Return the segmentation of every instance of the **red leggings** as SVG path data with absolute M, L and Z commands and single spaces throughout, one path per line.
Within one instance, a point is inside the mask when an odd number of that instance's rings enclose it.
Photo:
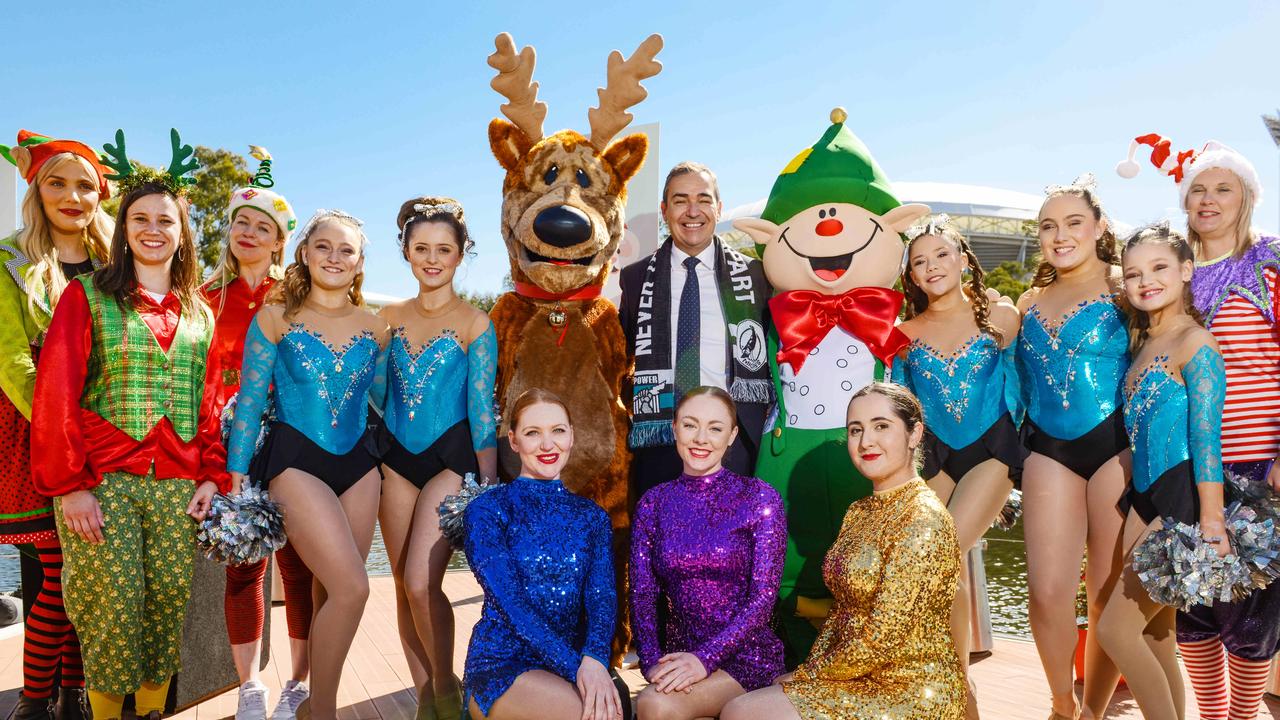
M 23 695 L 31 699 L 43 699 L 51 696 L 55 674 L 60 672 L 62 688 L 84 688 L 84 681 L 79 640 L 64 610 L 61 585 L 62 551 L 57 537 L 34 542 L 43 571 L 43 581 L 36 595 L 24 628 L 23 662 L 24 678 Z
M 257 563 L 227 566 L 224 611 L 230 645 L 238 645 L 253 642 L 262 637 L 264 618 L 263 585 L 268 561 L 264 560 Z M 312 574 L 291 546 L 287 544 L 274 554 L 283 580 L 288 633 L 291 638 L 304 640 L 308 638 L 313 611 L 312 596 Z

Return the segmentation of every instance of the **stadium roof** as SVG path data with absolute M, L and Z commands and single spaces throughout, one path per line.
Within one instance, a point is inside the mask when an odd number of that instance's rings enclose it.
M 949 183 L 927 182 L 895 182 L 895 193 L 903 203 L 916 202 L 929 205 L 933 213 L 946 213 L 953 216 L 981 216 L 1011 219 L 1020 221 L 1034 219 L 1043 200 L 1043 196 L 983 186 Z M 723 231 L 730 229 L 732 220 L 744 217 L 757 217 L 763 210 L 766 200 L 762 200 L 732 208 L 725 213 L 717 229 Z

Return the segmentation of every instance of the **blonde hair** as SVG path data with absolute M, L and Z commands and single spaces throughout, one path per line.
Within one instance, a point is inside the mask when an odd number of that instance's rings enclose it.
M 28 310 L 35 317 L 40 317 L 34 311 L 38 299 L 47 296 L 50 310 L 54 307 L 69 282 L 60 265 L 57 248 L 53 241 L 49 220 L 45 214 L 40 196 L 40 186 L 54 171 L 72 161 L 88 164 L 76 154 L 68 152 L 56 155 L 44 164 L 35 177 L 24 197 L 21 208 L 23 226 L 16 235 L 17 247 L 32 263 L 23 276 L 27 287 Z M 108 257 L 111 238 L 115 228 L 114 221 L 102 210 L 101 196 L 88 225 L 83 232 L 83 241 L 91 260 L 103 261 Z
M 216 265 L 205 281 L 213 288 L 223 287 L 239 276 L 241 272 L 239 260 L 230 249 L 232 229 L 234 223 L 230 223 Z M 275 280 L 279 280 L 283 278 L 285 270 L 283 263 L 284 255 L 284 247 L 283 243 L 287 240 L 283 229 L 276 225 L 278 239 L 282 241 L 282 245 L 280 250 L 272 252 L 270 265 L 267 275 Z M 219 307 L 214 312 L 220 316 L 225 303 L 225 292 L 220 297 Z
M 300 232 L 294 255 L 294 262 L 288 266 L 281 281 L 268 293 L 267 302 L 285 305 L 284 316 L 287 320 L 294 317 L 303 304 L 311 288 L 311 277 L 304 258 L 304 252 L 312 235 L 326 220 L 341 223 L 354 229 L 359 237 L 360 257 L 364 257 L 368 241 L 363 230 L 361 221 L 341 211 L 322 210 L 317 212 Z M 364 301 L 361 291 L 364 275 L 363 269 L 356 274 L 348 293 L 348 298 L 356 307 L 364 307 Z
M 1234 228 L 1235 238 L 1233 257 L 1240 258 L 1256 242 L 1257 234 L 1252 228 L 1252 217 L 1256 196 L 1252 189 L 1233 171 L 1228 170 L 1240 185 L 1242 202 L 1240 212 Z M 1188 211 L 1187 240 L 1198 257 L 1202 251 L 1202 241 L 1199 235 L 1191 226 Z M 1200 257 L 1199 260 L 1210 260 L 1214 259 Z M 1187 213 L 1185 205 L 1183 209 Z

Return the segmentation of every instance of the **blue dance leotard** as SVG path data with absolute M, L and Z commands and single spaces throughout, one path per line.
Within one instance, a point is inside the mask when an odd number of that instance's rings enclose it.
M 246 337 L 240 391 L 229 440 L 228 470 L 241 473 L 248 471 L 270 387 L 274 385 L 275 406 L 278 422 L 293 428 L 327 452 L 340 456 L 350 451 L 365 433 L 368 399 L 372 394 L 375 403 L 381 400 L 383 370 L 378 366 L 385 358 L 372 332 L 366 331 L 352 338 L 340 348 L 335 348 L 302 323 L 292 323 L 277 344 L 268 340 L 256 321 L 251 323 Z
M 1057 325 L 1045 322 L 1035 305 L 1027 311 L 1017 344 L 1017 354 L 1029 418 L 1039 430 L 1058 440 L 1073 440 L 1084 435 L 1108 419 L 1122 404 L 1122 382 L 1130 361 L 1126 323 L 1110 295 L 1103 295 L 1096 299 L 1083 301 Z
M 1006 395 L 1007 383 L 1012 373 L 1013 347 L 1002 351 L 992 336 L 982 333 L 972 337 L 951 354 L 944 354 L 918 338 L 910 343 L 905 361 L 893 363 L 893 379 L 913 391 L 922 403 L 927 428 L 945 444 L 956 449 L 966 447 L 982 436 L 1005 413 L 1016 414 L 1017 409 L 1012 397 Z
M 1159 356 L 1136 373 L 1125 389 L 1124 420 L 1132 443 L 1133 467 L 1131 502 L 1143 515 L 1184 515 L 1175 519 L 1191 522 L 1197 521 L 1194 484 L 1222 481 L 1220 414 L 1225 400 L 1226 382 L 1223 358 L 1208 345 L 1198 350 L 1182 369 L 1185 385 L 1175 380 L 1168 370 L 1168 356 Z M 1136 498 L 1134 494 L 1147 496 L 1147 504 Z M 1172 484 L 1168 489 L 1157 486 L 1164 483 Z M 1156 505 L 1145 512 L 1144 504 Z M 1143 517 L 1149 522 L 1155 517 Z
M 394 328 L 388 348 L 388 387 L 384 415 L 387 428 L 400 444 L 411 453 L 420 453 L 427 449 L 448 429 L 464 420 L 469 423 L 472 447 L 475 452 L 496 447 L 496 425 L 494 411 L 494 390 L 496 374 L 496 334 L 490 323 L 488 328 L 464 350 L 455 332 L 447 330 L 416 348 L 405 338 L 403 327 Z
M 582 658 L 589 655 L 608 667 L 610 643 L 615 630 L 616 602 L 609 517 L 601 507 L 568 491 L 559 480 L 537 480 L 520 476 L 512 482 L 488 491 L 472 502 L 465 511 L 465 548 L 470 566 L 484 593 L 483 614 L 473 630 L 465 663 L 464 687 L 487 716 L 494 702 L 505 693 L 520 674 L 533 669 L 543 669 L 573 683 Z

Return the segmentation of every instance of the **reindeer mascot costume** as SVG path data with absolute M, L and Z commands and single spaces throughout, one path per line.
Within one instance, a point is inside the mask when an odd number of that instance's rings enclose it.
M 652 35 L 626 60 L 615 50 L 607 60 L 608 86 L 599 91 L 600 106 L 589 109 L 590 138 L 568 129 L 543 137 L 542 125 L 548 107 L 537 99 L 537 84 L 532 81 L 536 52 L 528 45 L 517 52 L 512 36 L 502 33 L 488 62 L 498 73 L 490 85 L 510 102 L 500 107 L 507 119 L 493 119 L 488 128 L 491 150 L 505 171 L 501 229 L 509 254 L 514 291 L 501 296 L 490 314 L 497 333 L 499 352 L 496 398 L 502 416 L 499 437 L 510 431 L 506 409 L 524 390 L 538 386 L 556 393 L 569 405 L 575 426 L 575 447 L 561 479 L 569 490 L 598 502 L 612 518 L 619 604 L 619 632 L 615 639 L 615 656 L 628 644 L 626 579 L 630 524 L 628 501 L 629 452 L 627 448 L 628 414 L 620 399 L 628 362 L 624 338 L 615 307 L 601 295 L 610 262 L 624 233 L 626 183 L 642 166 L 648 147 L 647 135 L 633 134 L 611 142 L 633 119 L 626 110 L 647 97 L 639 81 L 656 75 L 662 67 L 654 58 L 662 46 L 661 36 Z M 509 478 L 518 472 L 518 463 L 504 442 L 499 444 L 502 473 Z

